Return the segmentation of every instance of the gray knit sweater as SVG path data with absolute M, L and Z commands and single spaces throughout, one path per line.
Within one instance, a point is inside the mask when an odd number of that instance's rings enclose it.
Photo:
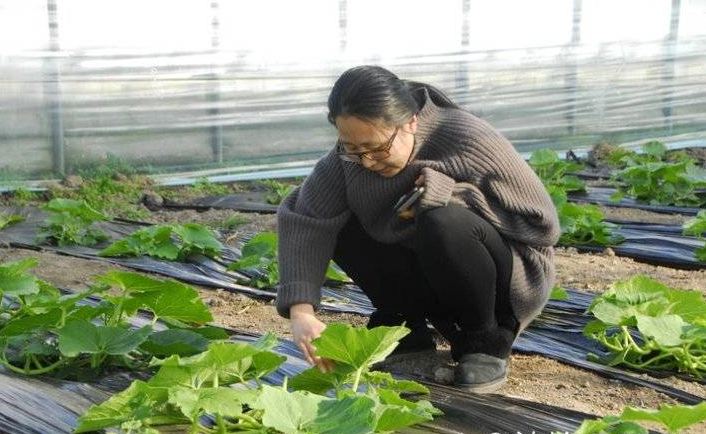
M 397 199 L 412 188 L 418 176 L 424 173 L 426 190 L 418 203 L 418 212 L 452 203 L 464 205 L 490 222 L 509 243 L 514 259 L 510 291 L 512 308 L 523 329 L 539 313 L 548 299 L 554 279 L 553 248 L 561 233 L 555 208 L 542 183 L 506 138 L 484 121 L 463 110 L 437 107 L 427 95 L 419 115 L 415 144 L 409 164 L 394 178 L 385 178 L 356 164 L 340 160 L 333 150 L 320 160 L 306 180 L 283 201 L 278 210 L 280 283 L 277 299 L 277 310 L 283 316 L 288 318 L 290 305 L 308 302 L 318 309 L 320 302 L 320 290 L 328 263 L 332 256 L 337 235 L 352 213 L 357 216 L 365 230 L 376 240 L 383 243 L 405 243 L 411 239 L 415 229 L 415 222 L 400 220 L 393 212 L 393 206 Z

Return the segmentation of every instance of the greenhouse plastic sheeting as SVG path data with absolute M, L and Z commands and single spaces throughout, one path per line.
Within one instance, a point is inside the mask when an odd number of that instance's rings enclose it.
M 221 260 L 215 260 L 202 256 L 190 258 L 188 263 L 164 261 L 145 256 L 134 258 L 111 258 L 97 256 L 100 249 L 81 246 L 60 247 L 52 245 L 39 245 L 35 240 L 38 229 L 46 216 L 44 212 L 34 208 L 16 208 L 0 207 L 0 212 L 23 215 L 27 220 L 0 230 L 0 243 L 5 243 L 15 247 L 46 250 L 87 259 L 101 260 L 137 270 L 159 274 L 193 284 L 222 289 L 267 299 L 273 299 L 276 292 L 249 287 L 237 282 L 247 280 L 246 276 L 237 272 L 228 270 L 226 265 L 238 259 L 240 253 L 226 246 L 221 253 Z M 336 288 L 322 288 L 323 297 L 322 308 L 329 311 L 368 314 L 370 310 L 370 304 L 366 297 L 358 290 L 352 290 L 345 286 Z M 116 222 L 102 222 L 98 224 L 111 239 L 117 239 L 130 234 L 142 226 L 131 222 Z
M 445 2 L 393 0 L 385 2 L 354 0 L 163 2 L 72 0 L 4 1 L 0 7 L 0 136 L 1 170 L 17 177 L 34 179 L 117 159 L 130 166 L 158 172 L 315 159 L 333 146 L 336 132 L 326 119 L 326 98 L 335 80 L 345 69 L 358 64 L 381 64 L 404 78 L 431 83 L 447 92 L 455 102 L 489 121 L 524 151 L 547 146 L 563 150 L 606 140 L 617 142 L 647 138 L 705 138 L 706 74 L 706 31 L 702 23 L 706 5 L 699 1 L 608 2 L 551 0 L 542 9 L 532 2 L 451 0 Z
M 569 193 L 568 197 L 570 201 L 575 202 L 598 204 L 612 207 L 631 208 L 660 213 L 666 213 L 690 215 L 695 215 L 702 209 L 695 207 L 689 207 L 654 205 L 639 202 L 632 198 L 628 197 L 624 197 L 619 201 L 613 201 L 609 198 L 618 190 L 610 187 L 586 187 L 586 193 Z
M 6 372 L 0 368 L 0 381 L 3 386 L 0 390 L 0 431 L 21 434 L 70 433 L 77 423 L 77 419 L 88 407 L 108 399 L 111 393 L 127 388 L 131 379 L 129 374 L 103 378 L 92 384 L 40 377 L 30 378 Z M 473 434 L 531 432 L 573 431 L 583 419 L 596 417 L 584 413 L 547 405 L 495 395 L 479 396 L 455 389 L 424 382 L 431 392 L 430 401 L 444 412 L 444 416 L 427 423 L 398 432 L 410 434 L 431 432 L 443 434 Z M 280 339 L 274 351 L 287 356 L 285 363 L 274 373 L 264 380 L 271 384 L 281 384 L 285 376 L 291 377 L 308 368 L 308 364 L 292 342 Z M 259 335 L 227 329 L 232 334 L 231 341 L 253 342 Z M 133 326 L 140 327 L 149 321 L 148 316 L 133 320 Z

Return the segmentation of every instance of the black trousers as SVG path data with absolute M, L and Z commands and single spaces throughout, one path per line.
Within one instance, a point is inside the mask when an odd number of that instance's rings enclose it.
M 494 227 L 469 209 L 456 205 L 450 205 L 429 210 L 416 217 L 417 230 L 411 248 L 396 244 L 386 244 L 375 241 L 365 231 L 355 216 L 350 219 L 338 235 L 333 258 L 360 287 L 376 308 L 377 324 L 399 325 L 404 320 L 412 330 L 426 330 L 427 319 L 450 341 L 455 359 L 468 352 L 481 352 L 500 357 L 507 357 L 519 325 L 512 312 L 509 299 L 509 288 L 512 269 L 512 254 L 508 245 Z

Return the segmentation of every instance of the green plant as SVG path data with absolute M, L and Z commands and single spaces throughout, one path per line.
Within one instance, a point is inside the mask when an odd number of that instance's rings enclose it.
M 41 207 L 50 213 L 38 232 L 37 241 L 41 243 L 48 241 L 56 242 L 61 247 L 75 244 L 87 246 L 92 246 L 109 238 L 99 229 L 92 227 L 95 222 L 106 220 L 104 215 L 94 209 L 84 201 L 68 199 L 54 199 Z
M 267 179 L 256 182 L 262 185 L 268 189 L 268 193 L 264 197 L 266 203 L 276 205 L 280 204 L 283 199 L 291 193 L 294 188 L 292 186 L 284 184 L 272 179 Z
M 101 251 L 98 255 L 107 257 L 122 256 L 140 256 L 145 255 L 172 261 L 183 261 L 193 255 L 201 254 L 212 258 L 219 256 L 223 246 L 216 238 L 212 230 L 195 223 L 187 223 L 180 225 L 164 225 L 152 226 L 141 229 L 124 238 L 113 243 Z
M 604 221 L 604 217 L 598 206 L 587 204 L 582 205 L 567 202 L 557 207 L 562 232 L 559 243 L 565 245 L 588 245 L 607 246 L 619 244 L 624 241 L 624 237 L 614 234 L 612 230 L 618 227 L 614 224 Z
M 639 369 L 661 370 L 686 372 L 700 378 L 706 371 L 706 303 L 700 292 L 676 290 L 644 276 L 636 276 L 628 281 L 618 281 L 607 291 L 594 299 L 588 310 L 596 319 L 588 323 L 584 329 L 584 335 L 603 344 L 610 353 L 609 357 L 602 361 L 612 366 L 620 364 Z M 590 356 L 597 359 L 595 355 Z
M 145 189 L 150 187 L 152 180 L 143 176 L 126 176 L 121 172 L 117 172 L 111 167 L 100 166 L 85 173 L 87 177 L 76 189 L 64 189 L 52 191 L 55 197 L 83 200 L 93 208 L 110 217 L 122 217 L 132 219 L 142 219 L 149 215 L 148 211 L 140 202 Z
M 229 188 L 225 185 L 212 183 L 207 177 L 203 177 L 198 179 L 195 183 L 191 185 L 190 189 L 194 194 L 201 195 L 225 195 L 229 193 Z
M 702 262 L 706 262 L 706 210 L 702 210 L 698 212 L 696 217 L 687 221 L 683 224 L 683 234 L 694 236 L 703 241 L 705 245 L 695 250 L 695 255 L 698 260 Z
M 56 373 L 62 376 L 80 377 L 86 374 L 95 375 L 109 365 L 133 369 L 146 369 L 151 357 L 175 354 L 191 355 L 205 350 L 209 339 L 224 339 L 228 336 L 219 329 L 202 326 L 213 319 L 207 308 L 198 297 L 198 292 L 187 285 L 171 280 L 157 280 L 135 273 L 112 271 L 95 279 L 97 283 L 85 292 L 65 295 L 48 283 L 40 280 L 26 272 L 39 263 L 34 257 L 0 265 L 0 294 L 7 302 L 0 305 L 0 363 L 14 372 L 27 375 Z M 137 329 L 130 328 L 128 321 L 140 309 L 145 309 L 153 313 L 152 323 Z M 105 299 L 96 305 L 84 303 L 86 297 L 102 293 Z M 153 331 L 158 319 L 169 325 L 169 330 Z
M 556 152 L 550 149 L 541 149 L 533 152 L 529 160 L 529 164 L 533 168 L 547 188 L 551 186 L 560 188 L 566 192 L 573 191 L 581 191 L 585 190 L 585 183 L 576 176 L 567 173 L 574 172 L 583 168 L 581 164 L 561 160 Z
M 565 289 L 559 286 L 553 286 L 550 295 L 550 299 L 553 300 L 566 300 L 569 298 L 568 293 Z
M 290 385 L 296 390 L 289 392 L 286 378 L 281 388 L 262 384 L 261 378 L 277 369 L 286 358 L 269 351 L 278 343 L 274 336 L 268 334 L 252 345 L 241 343 L 212 343 L 206 352 L 190 357 L 173 356 L 153 363 L 161 368 L 148 382 L 135 381 L 127 390 L 92 408 L 81 418 L 75 432 L 80 433 L 118 426 L 127 431 L 139 433 L 157 433 L 155 427 L 163 425 L 190 424 L 190 433 L 224 433 L 247 432 L 300 434 L 361 434 L 377 432 L 388 432 L 431 419 L 441 413 L 427 401 L 410 401 L 399 396 L 401 392 L 428 393 L 427 389 L 415 382 L 394 380 L 389 374 L 369 371 L 370 364 L 382 360 L 393 351 L 399 340 L 410 331 L 401 327 L 380 327 L 372 330 L 356 329 L 340 324 L 331 324 L 315 342 L 320 355 L 338 361 L 335 373 L 322 374 L 316 370 L 308 370 L 293 379 Z M 326 396 L 309 390 L 313 388 L 318 391 L 335 390 L 335 397 Z M 203 426 L 205 415 L 213 416 L 213 427 Z M 358 385 L 367 385 L 364 391 L 358 391 Z M 350 388 L 351 380 L 358 381 Z M 347 350 L 340 348 L 343 342 Z
M 15 201 L 18 205 L 23 206 L 32 201 L 38 200 L 38 194 L 24 187 L 21 186 L 16 188 L 13 192 L 13 197 Z
M 573 434 L 649 434 L 649 429 L 635 422 L 657 423 L 667 429 L 669 433 L 676 434 L 682 429 L 706 420 L 706 403 L 703 402 L 697 405 L 660 405 L 659 410 L 649 409 L 644 409 L 629 407 L 625 408 L 619 416 L 610 415 L 596 420 L 585 420 Z M 552 434 L 563 434 L 558 431 Z
M 237 214 L 233 214 L 222 221 L 219 226 L 227 230 L 233 230 L 243 225 L 250 223 L 252 220 L 248 217 Z
M 698 166 L 694 160 L 685 155 L 674 162 L 662 161 L 667 148 L 659 142 L 653 141 L 643 145 L 644 155 L 633 154 L 623 157 L 620 161 L 626 166 L 613 174 L 612 179 L 619 190 L 610 198 L 619 201 L 625 194 L 634 197 L 638 200 L 654 204 L 686 206 L 696 206 L 700 207 L 706 204 L 706 196 L 700 193 L 698 189 L 706 187 L 706 170 Z
M 0 230 L 4 229 L 6 227 L 20 222 L 25 220 L 26 219 L 22 216 L 18 215 L 12 215 L 0 214 Z
M 243 246 L 241 258 L 229 266 L 227 270 L 244 271 L 251 275 L 250 282 L 259 288 L 270 288 L 276 286 L 279 282 L 278 245 L 278 237 L 276 233 L 270 232 L 261 232 L 253 237 Z M 332 261 L 330 261 L 325 276 L 332 280 L 347 281 L 351 280 L 343 272 L 338 270 Z

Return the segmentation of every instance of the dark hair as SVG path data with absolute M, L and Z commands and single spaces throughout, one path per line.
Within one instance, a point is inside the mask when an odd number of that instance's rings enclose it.
M 420 110 L 424 102 L 424 88 L 428 91 L 430 97 L 436 106 L 459 108 L 442 91 L 428 84 L 401 79 L 388 70 L 379 66 L 365 65 L 351 68 L 344 72 L 336 81 L 330 93 L 328 100 L 328 121 L 335 125 L 335 119 L 339 116 L 354 116 L 361 119 L 372 120 L 382 119 L 386 124 L 395 126 L 401 125 Z

